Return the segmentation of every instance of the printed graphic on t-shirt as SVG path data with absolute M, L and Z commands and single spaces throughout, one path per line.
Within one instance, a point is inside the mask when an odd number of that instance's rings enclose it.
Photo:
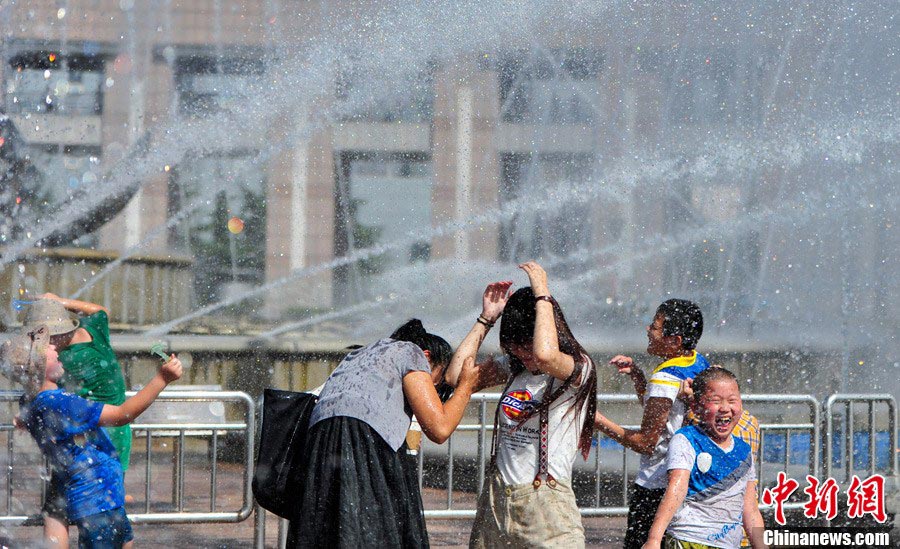
M 500 430 L 508 449 L 512 451 L 517 451 L 527 449 L 538 442 L 540 434 L 540 429 L 535 427 L 524 425 L 520 426 L 508 425 L 500 425 Z
M 499 411 L 499 440 L 496 459 L 496 465 L 504 482 L 512 485 L 531 484 L 537 473 L 541 434 L 539 414 L 533 414 L 526 422 L 520 423 L 524 415 L 538 407 L 561 382 L 546 374 L 533 374 L 524 370 L 513 379 L 501 400 Z M 558 480 L 571 479 L 572 466 L 578 452 L 579 433 L 586 413 L 587 405 L 586 400 L 578 410 L 573 410 L 576 389 L 572 386 L 552 404 L 548 413 L 548 432 L 547 449 L 549 473 Z M 587 359 L 589 367 L 583 369 L 582 377 L 575 386 L 582 384 L 594 365 Z
M 533 396 L 531 392 L 527 390 L 519 390 L 515 391 L 511 391 L 502 398 L 501 403 L 501 408 L 505 415 L 510 419 L 516 421 L 539 406 L 541 402 L 533 400 Z

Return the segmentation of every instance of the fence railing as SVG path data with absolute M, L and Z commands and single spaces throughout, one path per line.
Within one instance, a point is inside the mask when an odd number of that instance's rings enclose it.
M 787 471 L 801 479 L 807 475 L 818 476 L 822 470 L 822 413 L 819 401 L 810 395 L 787 395 L 753 394 L 742 397 L 745 407 L 760 419 L 760 443 L 755 459 L 760 488 L 773 484 L 779 471 Z M 476 473 L 475 487 L 479 492 L 485 481 L 485 472 L 490 453 L 490 436 L 493 430 L 493 411 L 500 398 L 500 393 L 480 393 L 472 396 L 472 405 L 478 407 L 474 422 L 463 423 L 442 447 L 424 441 L 419 456 L 419 477 L 421 486 L 426 459 L 446 459 L 446 477 L 442 479 L 429 478 L 429 482 L 447 487 L 445 504 L 438 508 L 425 508 L 425 517 L 431 519 L 473 519 L 475 508 L 459 506 L 454 498 L 457 462 L 464 458 L 474 458 Z M 588 464 L 594 477 L 593 482 L 594 501 L 592 506 L 581 506 L 580 511 L 583 517 L 612 516 L 626 516 L 628 508 L 628 491 L 638 464 L 638 458 L 630 451 L 599 433 Z M 620 413 L 633 411 L 632 417 L 640 417 L 640 404 L 633 394 L 600 394 L 598 398 L 598 410 L 618 405 Z M 601 473 L 605 476 L 606 486 L 618 486 L 621 491 L 620 503 L 601 505 L 601 492 L 605 492 Z M 263 548 L 266 537 L 263 509 L 259 509 L 256 524 L 256 547 Z M 287 521 L 280 519 L 276 547 L 284 547 Z M 888 401 L 893 418 L 893 399 L 884 395 L 869 397 L 877 402 Z M 783 503 L 784 509 L 800 509 L 803 503 L 791 501 Z M 587 474 L 588 470 L 577 458 L 575 473 Z M 885 425 L 895 433 L 896 422 L 891 418 Z M 891 438 L 890 457 L 894 459 L 895 440 Z M 460 439 L 476 436 L 474 445 Z M 627 428 L 637 428 L 637 425 L 623 425 Z M 886 453 L 889 448 L 882 448 L 881 452 Z
M 141 512 L 128 514 L 135 523 L 184 523 L 241 522 L 255 510 L 251 490 L 258 405 L 246 393 L 225 391 L 170 391 L 161 393 L 154 412 L 133 425 L 135 463 L 143 462 L 144 506 Z M 761 487 L 772 483 L 778 471 L 790 471 L 794 474 L 832 477 L 841 471 L 846 482 L 855 471 L 880 472 L 897 479 L 897 405 L 892 395 L 837 394 L 827 399 L 823 419 L 819 402 L 810 395 L 744 395 L 744 403 L 751 412 L 765 418 L 760 424 L 760 446 L 755 458 Z M 479 493 L 485 482 L 485 471 L 489 459 L 494 407 L 499 403 L 500 393 L 473 394 L 472 403 L 476 408 L 474 420 L 461 425 L 442 448 L 426 442 L 419 454 L 419 478 L 422 483 L 425 459 L 446 459 L 445 478 L 428 480 L 448 487 L 444 506 L 424 510 L 427 519 L 473 519 L 475 506 L 461 506 L 454 498 L 458 462 L 474 460 L 474 487 Z M 627 515 L 628 490 L 638 462 L 629 451 L 598 433 L 589 463 L 576 466 L 576 474 L 593 478 L 593 503 L 580 509 L 583 517 Z M 237 434 L 243 447 L 239 504 L 234 510 L 220 510 L 217 477 L 222 438 Z M 207 460 L 201 467 L 209 471 L 208 508 L 202 511 L 185 508 L 186 447 L 205 440 Z M 6 435 L 5 513 L 0 514 L 0 526 L 40 524 L 40 515 L 15 514 L 12 510 L 16 487 L 13 479 L 18 449 L 11 414 L 8 423 L 0 423 L 0 432 Z M 172 464 L 172 497 L 164 505 L 151 500 L 151 488 L 155 483 L 154 462 L 160 452 L 169 456 Z M 640 405 L 633 394 L 598 394 L 599 409 L 634 407 L 632 417 L 640 415 Z M 166 407 L 178 404 L 198 409 L 191 422 L 179 421 L 166 424 Z M 254 545 L 261 548 L 265 541 L 265 513 L 256 506 Z M 0 406 L 13 407 L 22 392 L 0 390 Z M 231 405 L 230 417 L 239 417 L 239 421 L 225 421 L 226 413 L 208 415 L 209 406 Z M 621 498 L 604 502 L 604 485 L 621 489 Z M 279 522 L 278 546 L 284 543 L 286 521 Z M 857 429 L 855 415 L 865 412 L 865 430 Z M 160 440 L 171 440 L 171 446 L 153 443 Z M 800 503 L 788 502 L 785 508 L 800 507 Z M 36 450 L 29 438 L 32 455 Z M 5 460 L 0 449 L 0 464 Z
M 819 475 L 820 406 L 816 399 L 808 395 L 745 395 L 744 401 L 751 413 L 756 406 L 775 405 L 782 409 L 797 406 L 803 409 L 806 421 L 797 422 L 798 413 L 787 414 L 791 421 L 768 421 L 760 423 L 760 445 L 756 458 L 757 473 L 761 486 L 775 479 L 778 471 L 764 465 L 773 461 L 766 453 L 767 444 L 776 444 L 783 449 L 783 471 L 797 466 L 796 453 L 791 450 L 796 444 L 798 434 L 806 436 L 804 474 Z M 599 433 L 589 460 L 594 476 L 594 504 L 580 507 L 582 516 L 625 516 L 628 509 L 628 492 L 638 458 L 628 456 L 633 453 Z M 480 494 L 490 450 L 490 440 L 487 435 L 493 431 L 492 415 L 489 415 L 488 404 L 496 404 L 500 398 L 500 393 L 480 393 L 472 396 L 472 403 L 478 407 L 477 423 L 461 424 L 445 445 L 447 461 L 447 504 L 439 509 L 425 509 L 426 518 L 441 519 L 474 519 L 475 508 L 459 508 L 453 502 L 454 461 L 465 456 L 466 446 L 461 454 L 457 449 L 459 445 L 454 439 L 461 433 L 478 433 L 475 455 L 477 479 L 476 486 Z M 611 405 L 641 407 L 635 396 L 626 394 L 602 394 L 597 396 L 598 410 Z M 621 486 L 621 505 L 600 505 L 604 485 Z M 424 450 L 420 455 L 420 483 L 425 454 Z M 575 469 L 587 470 L 578 459 Z M 625 425 L 626 428 L 637 428 L 637 425 Z M 610 474 L 616 476 L 610 484 Z M 788 509 L 795 504 L 788 503 Z M 430 449 L 426 442 L 425 448 Z
M 824 476 L 830 478 L 842 471 L 842 479 L 835 480 L 849 481 L 856 471 L 864 470 L 870 475 L 881 472 L 897 481 L 898 465 L 897 450 L 897 411 L 894 396 L 887 394 L 835 394 L 827 398 L 825 406 L 825 416 L 826 434 L 824 442 L 825 455 L 824 462 Z M 865 408 L 865 430 L 857 430 L 854 409 Z M 878 404 L 884 405 L 880 415 L 876 409 Z M 886 450 L 890 451 L 884 460 L 879 458 Z M 865 455 L 857 452 L 860 447 L 864 447 Z M 884 428 L 879 430 L 877 426 L 880 422 Z M 836 436 L 836 431 L 841 432 L 840 436 Z
M 143 474 L 143 488 L 144 502 L 142 512 L 128 512 L 129 518 L 135 523 L 147 524 L 208 523 L 240 522 L 248 518 L 254 509 L 251 489 L 256 421 L 256 409 L 253 401 L 246 393 L 235 391 L 195 391 L 171 390 L 162 392 L 147 414 L 159 420 L 167 417 L 166 408 L 182 404 L 181 409 L 195 407 L 194 421 L 138 423 L 131 425 L 134 437 L 130 475 Z M 244 452 L 241 460 L 239 505 L 232 510 L 221 510 L 218 486 L 218 460 L 223 435 L 235 433 L 239 436 Z M 205 443 L 207 459 L 199 466 L 210 473 L 208 509 L 203 511 L 186 510 L 185 500 L 186 450 L 189 444 Z M 0 432 L 6 433 L 6 483 L 4 512 L 0 515 L 0 525 L 6 526 L 42 524 L 38 505 L 34 514 L 26 515 L 12 512 L 17 483 L 13 482 L 18 445 L 11 414 L 8 423 L 0 424 Z M 154 485 L 156 464 L 161 458 L 172 466 L 172 501 L 159 502 L 152 499 L 151 489 Z M 0 405 L 17 403 L 22 392 L 16 391 L 0 391 Z M 23 439 L 23 454 L 39 455 L 33 442 L 30 437 Z M 225 404 L 231 405 L 231 413 L 240 421 L 225 421 Z M 208 414 L 209 406 L 223 406 L 222 414 Z

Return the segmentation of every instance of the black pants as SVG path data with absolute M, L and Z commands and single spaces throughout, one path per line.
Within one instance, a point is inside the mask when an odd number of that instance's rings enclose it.
M 626 535 L 623 547 L 627 549 L 640 549 L 647 540 L 658 508 L 665 494 L 666 489 L 647 489 L 633 483 L 629 507 Z

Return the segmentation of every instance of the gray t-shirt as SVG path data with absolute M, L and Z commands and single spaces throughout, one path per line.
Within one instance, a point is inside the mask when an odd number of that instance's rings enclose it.
M 353 417 L 369 424 L 396 452 L 403 443 L 411 422 L 411 412 L 407 406 L 403 391 L 402 380 L 407 373 L 415 371 L 430 373 L 431 369 L 423 352 L 416 344 L 385 338 L 365 347 L 355 350 L 348 354 L 329 377 L 322 390 L 310 420 L 310 427 L 321 420 L 339 416 Z

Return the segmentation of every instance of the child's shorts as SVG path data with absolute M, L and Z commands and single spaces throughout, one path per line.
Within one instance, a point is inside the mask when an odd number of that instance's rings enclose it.
M 78 528 L 79 536 L 78 543 L 79 549 L 118 549 L 134 538 L 131 526 L 123 506 L 111 510 L 81 518 L 73 521 Z
M 66 500 L 61 478 L 55 473 L 53 473 L 47 487 L 46 493 L 42 508 L 42 514 L 46 517 L 50 517 L 59 521 L 68 526 L 69 524 L 66 512 Z

